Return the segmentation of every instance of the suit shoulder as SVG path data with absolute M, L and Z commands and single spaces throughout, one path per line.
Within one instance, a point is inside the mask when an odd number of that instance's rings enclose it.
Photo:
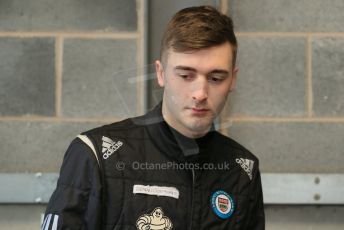
M 134 122 L 134 118 L 129 118 L 109 124 L 104 125 L 84 132 L 81 134 L 92 136 L 105 135 L 109 135 L 110 133 L 110 136 L 115 135 L 123 136 L 124 137 L 129 136 L 142 130 L 143 126 Z
M 234 151 L 238 154 L 238 157 L 243 157 L 252 159 L 258 161 L 258 158 L 249 150 L 239 143 L 233 139 L 220 133 L 221 132 L 216 131 L 215 133 L 216 141 L 219 146 L 226 146 L 226 152 L 228 148 Z M 227 145 L 228 147 L 227 149 Z

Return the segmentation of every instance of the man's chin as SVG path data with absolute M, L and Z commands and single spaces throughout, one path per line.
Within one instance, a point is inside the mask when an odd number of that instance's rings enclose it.
M 211 123 L 205 123 L 201 122 L 203 123 L 195 122 L 191 122 L 187 124 L 188 129 L 193 132 L 196 133 L 203 133 L 208 132 L 211 126 Z

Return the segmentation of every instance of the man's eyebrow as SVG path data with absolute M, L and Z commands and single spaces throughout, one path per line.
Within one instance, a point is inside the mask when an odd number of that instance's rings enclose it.
M 177 66 L 173 68 L 176 70 L 183 70 L 196 72 L 198 71 L 194 68 L 187 66 Z M 224 74 L 228 75 L 229 73 L 229 71 L 224 69 L 215 69 L 208 73 L 209 74 Z
M 229 71 L 222 69 L 215 69 L 211 71 L 210 74 L 224 74 L 228 75 L 229 73 Z
M 187 66 L 175 66 L 174 69 L 177 70 L 184 70 L 196 72 L 198 71 L 194 68 Z

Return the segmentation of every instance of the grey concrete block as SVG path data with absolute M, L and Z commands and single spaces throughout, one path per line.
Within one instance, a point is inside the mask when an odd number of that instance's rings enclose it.
M 136 51 L 136 40 L 84 40 L 73 39 L 65 41 L 64 50 L 64 64 L 62 92 L 62 111 L 64 116 L 101 117 L 105 116 L 112 117 L 124 117 L 136 115 L 137 97 L 137 81 L 134 80 L 137 76 Z
M 19 115 L 32 114 L 45 115 L 49 116 L 55 114 L 55 62 L 54 39 L 50 38 L 0 38 L 0 115 Z
M 279 31 L 288 32 L 344 32 L 344 16 L 343 11 L 344 5 L 344 1 L 340 0 L 332 0 L 331 2 L 320 0 L 300 0 L 296 1 L 282 0 L 261 0 L 257 1 L 245 0 L 228 0 L 229 8 L 229 13 L 233 18 L 237 31 L 254 32 L 258 31 L 263 32 Z
M 325 229 L 328 230 L 341 230 L 344 225 L 344 207 L 342 206 L 269 206 L 265 207 L 266 221 L 266 230 L 306 230 L 304 229 L 321 230 Z
M 294 122 L 238 122 L 229 127 L 229 135 L 254 153 L 260 159 L 261 171 L 267 172 L 310 173 L 344 173 L 344 145 L 343 141 L 344 125 L 340 123 Z
M 344 56 L 344 38 L 314 38 L 312 42 L 313 52 L 312 56 L 313 90 L 313 106 L 314 114 L 320 116 L 344 116 L 344 68 L 343 64 Z
M 99 123 L 88 123 L 56 122 L 38 122 L 4 121 L 0 123 L 0 160 L 0 172 L 58 172 L 60 166 L 65 152 L 71 141 L 79 134 L 83 131 L 99 126 Z
M 238 64 L 239 70 L 236 90 L 229 94 L 229 113 L 232 117 L 233 115 L 256 116 L 301 116 L 305 114 L 306 110 L 305 102 L 306 96 L 305 88 L 306 78 L 306 41 L 302 38 L 261 37 L 257 38 L 247 37 L 239 37 Z
M 87 31 L 93 30 L 114 31 L 136 31 L 137 27 L 137 13 L 135 0 L 119 0 L 115 1 L 107 0 L 101 0 L 97 1 L 89 0 L 62 0 L 58 1 L 50 0 L 30 0 L 26 1 L 14 0 L 0 0 L 0 31 Z
M 25 230 L 40 229 L 41 219 L 41 214 L 45 212 L 45 205 L 0 205 L 0 229 L 13 230 Z

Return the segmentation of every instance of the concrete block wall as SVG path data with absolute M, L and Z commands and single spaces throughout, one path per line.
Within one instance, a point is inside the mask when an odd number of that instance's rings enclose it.
M 142 113 L 142 85 L 135 79 L 140 77 L 140 68 L 143 64 L 143 9 L 141 0 L 103 0 L 97 1 L 87 0 L 63 1 L 41 0 L 0 0 L 0 173 L 58 172 L 63 155 L 70 141 L 82 131 L 129 116 Z M 239 51 L 238 64 L 240 68 L 237 90 L 231 94 L 228 105 L 220 120 L 222 132 L 236 139 L 259 157 L 262 172 L 333 173 L 344 173 L 344 157 L 342 135 L 344 129 L 343 78 L 344 42 L 344 0 L 323 1 L 319 0 L 221 0 L 215 1 L 201 0 L 186 1 L 164 0 L 168 7 L 162 12 L 171 15 L 178 9 L 189 5 L 212 4 L 233 17 L 239 41 Z M 343 229 L 344 206 L 266 206 L 267 230 L 304 229 Z M 40 214 L 45 210 L 45 205 L 0 205 L 0 229 L 39 229 Z M 159 28 L 155 28 L 156 33 L 149 35 L 151 44 L 160 44 L 151 41 L 160 37 Z M 166 18 L 157 9 L 153 18 Z M 163 5 L 158 1 L 151 0 L 152 8 Z M 127 78 L 133 80 L 128 85 Z M 155 45 L 150 51 L 157 50 Z
M 102 1 L 80 0 L 74 1 L 30 0 L 25 2 L 0 0 L 0 110 L 1 156 L 0 172 L 56 172 L 59 167 L 59 161 L 72 138 L 82 131 L 106 123 L 122 119 L 133 113 L 139 113 L 142 109 L 139 103 L 142 96 L 137 81 L 131 84 L 126 83 L 130 72 L 132 78 L 138 77 L 136 70 L 138 65 L 142 65 L 142 56 L 140 48 L 141 33 L 139 29 L 140 5 L 134 0 Z
M 0 160 L 0 173 L 13 173 L 58 172 L 64 153 L 72 139 L 81 132 L 100 125 L 113 122 L 129 116 L 142 113 L 142 87 L 139 80 L 138 66 L 142 66 L 142 9 L 142 1 L 130 0 L 102 0 L 98 1 L 88 0 L 63 1 L 43 0 L 0 0 Z M 45 209 L 45 205 L 0 205 L 0 229 L 39 229 L 41 214 Z M 128 84 L 128 77 L 132 82 Z
M 344 144 L 343 140 L 344 126 L 344 67 L 343 63 L 344 57 L 344 1 L 340 0 L 323 1 L 316 0 L 228 0 L 223 2 L 227 13 L 233 18 L 239 43 L 238 58 L 239 73 L 236 91 L 230 94 L 226 110 L 222 117 L 222 128 L 223 132 L 236 139 L 259 157 L 261 171 L 272 173 L 344 173 Z M 282 229 L 343 229 L 344 206 L 266 206 L 267 229 L 277 230 Z
M 288 1 L 283 0 L 227 0 L 226 10 L 234 21 L 239 44 L 238 59 L 239 72 L 236 91 L 231 94 L 223 120 L 225 131 L 231 136 L 241 142 L 256 154 L 261 160 L 261 168 L 263 172 L 316 173 L 344 173 L 344 143 L 341 137 L 344 130 L 344 68 L 343 64 L 344 56 L 344 15 L 342 11 L 344 7 L 344 1 L 340 0 L 327 1 L 315 0 Z

